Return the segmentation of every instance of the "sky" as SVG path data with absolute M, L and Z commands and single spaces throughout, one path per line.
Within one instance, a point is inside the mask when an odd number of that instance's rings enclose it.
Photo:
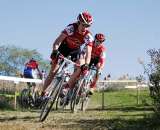
M 117 78 L 124 74 L 128 74 L 134 77 L 140 74 L 143 74 L 143 70 L 142 66 L 138 63 L 137 58 L 142 58 L 146 62 L 149 60 L 146 51 L 151 48 L 160 48 L 160 0 L 91 0 L 78 0 L 14 0 L 0 0 L 0 45 L 13 45 L 24 48 L 31 49 L 35 49 L 42 54 L 45 59 L 49 59 L 50 54 L 52 50 L 52 44 L 57 37 L 66 26 L 71 23 L 75 22 L 79 13 L 83 11 L 87 11 L 91 13 L 94 19 L 94 22 L 90 28 L 89 28 L 94 36 L 97 33 L 104 33 L 106 36 L 106 40 L 105 45 L 107 49 L 106 52 L 106 58 L 105 67 L 103 71 L 102 76 L 104 76 L 110 73 L 112 78 Z

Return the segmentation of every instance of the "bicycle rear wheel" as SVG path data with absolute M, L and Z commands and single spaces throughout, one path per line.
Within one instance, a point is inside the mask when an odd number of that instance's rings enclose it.
M 48 115 L 51 110 L 54 103 L 57 97 L 60 87 L 62 80 L 61 81 L 58 79 L 57 79 L 53 82 L 55 82 L 55 85 L 54 85 L 52 90 L 49 95 L 49 96 L 46 97 L 46 99 L 44 99 L 44 104 L 42 106 L 40 117 L 39 121 L 44 121 Z

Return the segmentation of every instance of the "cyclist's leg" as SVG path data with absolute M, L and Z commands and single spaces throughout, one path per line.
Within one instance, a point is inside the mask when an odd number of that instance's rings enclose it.
M 93 81 L 90 85 L 90 94 L 92 95 L 94 92 L 96 88 L 96 84 L 99 78 L 99 75 L 98 70 L 95 75 L 96 76 L 94 76 L 92 81 Z M 97 58 L 93 59 L 95 58 L 91 59 L 90 66 L 93 65 L 97 67 L 98 62 L 99 60 Z
M 96 74 L 93 78 L 93 81 L 90 86 L 92 92 L 93 91 L 96 89 L 96 84 L 99 78 L 99 74 L 97 72 Z
M 76 68 L 76 70 L 71 76 L 67 84 L 68 84 L 69 87 L 73 87 L 76 82 L 76 81 L 80 74 L 81 70 L 80 68 Z
M 32 99 L 34 98 L 31 99 L 31 96 L 33 96 L 32 93 L 33 95 L 33 90 L 32 83 L 28 82 L 27 83 L 27 90 L 26 88 L 27 92 L 27 95 L 25 95 L 26 100 L 28 104 L 29 105 L 33 105 Z M 24 78 L 28 78 L 33 79 L 32 72 L 32 68 L 27 67 L 27 69 L 26 67 L 23 74 Z
M 42 95 L 46 94 L 45 93 L 45 91 L 51 83 L 59 67 L 59 66 L 56 61 L 57 60 L 53 61 L 52 60 L 51 68 L 49 73 L 47 77 L 44 82 L 44 84 L 42 88 Z
M 38 88 L 35 83 L 32 83 L 33 91 L 36 92 L 38 91 Z
M 49 73 L 45 81 L 44 80 L 44 84 L 42 90 L 42 97 L 45 93 L 45 91 L 47 88 L 51 83 L 54 77 L 58 70 L 59 66 L 57 63 L 57 59 L 55 57 L 55 60 L 52 60 L 51 68 Z M 62 43 L 58 49 L 58 50 L 62 55 L 66 57 L 67 55 L 68 57 L 69 51 L 69 50 L 66 44 Z
M 36 92 L 34 93 L 38 92 L 39 88 L 38 87 L 35 83 L 32 83 L 33 93 Z
M 64 85 L 61 93 L 60 96 L 61 97 L 63 98 L 66 94 L 67 91 L 68 93 L 69 88 L 75 87 L 74 86 L 80 75 L 81 70 L 80 67 L 75 67 L 74 71 L 70 77 L 69 81 L 66 83 Z M 79 52 L 81 51 L 78 49 L 76 50 L 69 50 L 70 52 L 71 59 L 72 61 L 77 63 L 78 64 L 84 64 L 85 60 L 84 57 L 81 57 Z
M 32 96 L 33 101 L 35 101 L 35 94 L 38 90 L 37 89 L 39 88 L 37 88 L 35 83 L 34 82 L 32 83 L 28 83 L 29 87 L 30 87 L 30 91 Z M 30 76 L 28 78 L 34 79 L 38 79 L 37 78 L 36 70 L 32 69 L 30 73 Z
M 75 71 L 74 72 L 71 76 L 69 81 L 68 82 L 69 87 L 74 87 L 74 86 L 80 75 L 81 71 L 80 67 L 76 67 Z M 76 63 L 80 64 L 81 65 L 85 63 L 85 55 L 82 55 L 78 58 L 80 59 L 77 59 Z

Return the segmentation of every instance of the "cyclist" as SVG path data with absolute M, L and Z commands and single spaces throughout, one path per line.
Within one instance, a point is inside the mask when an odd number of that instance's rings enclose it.
M 88 29 L 91 25 L 93 21 L 93 19 L 90 13 L 88 12 L 83 12 L 79 14 L 77 18 L 77 22 L 70 24 L 65 28 L 54 42 L 53 45 L 53 50 L 50 57 L 52 59 L 52 63 L 50 72 L 45 81 L 44 84 L 42 92 L 42 97 L 45 93 L 45 91 L 50 84 L 57 71 L 59 66 L 58 66 L 56 58 L 58 56 L 59 52 L 64 56 L 66 57 L 69 55 L 71 56 L 71 60 L 74 61 L 75 61 L 81 65 L 81 68 L 76 69 L 76 71 L 72 74 L 67 86 L 73 86 L 74 82 L 75 84 L 76 77 L 80 74 L 81 70 L 86 70 L 84 69 L 88 68 L 88 64 L 90 63 L 92 46 L 93 42 L 93 38 L 90 31 Z M 84 44 L 88 45 L 87 46 L 87 54 L 84 62 L 80 60 L 79 61 L 80 55 L 80 47 Z
M 95 76 L 93 77 L 93 81 L 90 86 L 89 95 L 93 95 L 94 92 L 96 88 L 96 84 L 99 78 L 100 73 L 101 75 L 101 70 L 103 69 L 105 60 L 105 48 L 103 44 L 105 40 L 105 35 L 101 33 L 97 33 L 94 38 L 92 49 L 91 55 L 91 59 L 89 64 L 87 65 L 86 70 L 88 70 L 93 64 L 97 69 Z M 68 83 L 68 85 L 67 83 L 65 87 L 64 85 L 64 88 L 61 93 L 61 97 L 63 98 L 66 94 L 68 90 L 68 89 L 73 86 L 70 86 L 70 82 L 71 80 L 72 82 L 72 79 L 70 79 Z M 82 55 L 86 55 L 86 47 L 85 45 L 81 52 Z M 70 99 L 68 98 L 66 102 L 66 106 L 68 104 Z M 77 78 L 78 80 L 79 76 L 78 74 L 76 78 Z M 63 104 L 63 99 L 61 100 L 62 104 Z M 76 79 L 74 79 L 75 82 L 76 80 Z M 71 84 L 71 85 L 75 85 L 73 84 Z M 83 61 L 83 56 L 82 59 Z M 75 83 L 74 81 L 73 83 Z
M 33 58 L 29 60 L 25 65 L 24 72 L 23 71 L 23 76 L 26 78 L 36 79 L 40 77 L 41 79 L 42 77 L 42 75 L 39 69 L 39 66 L 37 61 Z M 28 86 L 33 87 L 33 92 L 37 92 L 39 90 L 36 88 L 36 84 L 34 83 L 30 84 L 32 83 L 27 82 Z
M 106 56 L 105 52 L 105 48 L 103 42 L 104 44 L 105 39 L 105 35 L 101 33 L 97 33 L 95 36 L 93 46 L 92 48 L 91 59 L 89 66 L 94 65 L 96 66 L 97 70 L 96 74 L 92 83 L 90 87 L 90 94 L 92 95 L 94 91 L 96 88 L 96 84 L 102 69 L 103 69 L 105 60 L 105 54 Z

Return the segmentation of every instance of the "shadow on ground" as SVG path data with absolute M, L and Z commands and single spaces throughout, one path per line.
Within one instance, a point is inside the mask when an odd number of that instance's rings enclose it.
M 97 108 L 92 109 L 94 108 L 92 108 L 87 110 L 92 111 L 98 110 L 101 111 L 101 110 L 108 111 L 122 111 L 126 112 L 139 111 L 153 111 L 153 109 L 154 111 L 153 106 L 145 106 L 147 107 L 141 106 L 110 106 L 106 107 L 102 109 L 101 107 Z
M 160 130 L 160 120 L 155 119 L 151 118 L 147 118 L 135 120 L 127 120 L 119 118 L 120 119 L 116 119 L 106 120 L 108 119 L 102 120 L 81 120 L 77 122 L 80 126 L 78 127 L 83 128 L 85 129 L 87 125 L 88 127 L 88 129 L 98 129 L 102 128 L 100 129 L 116 130 L 158 130 L 158 127 Z
M 75 119 L 73 115 L 73 118 L 62 117 L 60 116 L 58 118 L 53 116 L 52 117 L 49 117 L 48 121 L 42 123 L 38 122 L 37 121 L 38 117 L 33 115 L 31 116 L 26 115 L 26 116 L 21 117 L 17 115 L 18 116 L 11 117 L 7 117 L 3 116 L 3 117 L 4 118 L 0 117 L 0 123 L 5 121 L 9 122 L 22 120 L 25 122 L 24 123 L 29 121 L 30 124 L 31 122 L 34 127 L 35 123 L 41 129 L 45 128 L 52 129 L 52 128 L 66 130 L 66 129 L 69 130 L 160 130 L 160 119 L 158 116 L 150 114 L 146 115 L 145 113 L 136 113 L 133 115 L 128 115 L 126 114 L 115 116 L 112 118 L 107 117 L 99 118 L 100 117 L 86 118 L 77 118 Z M 127 107 L 114 107 L 106 108 L 105 111 L 113 111 L 111 112 L 118 111 L 143 111 L 152 111 L 152 107 L 145 107 L 143 108 L 139 106 L 137 107 L 125 106 Z M 66 112 L 58 112 L 58 111 L 54 113 L 59 115 L 61 115 L 59 114 L 66 115 L 64 114 L 68 112 L 68 113 L 69 117 L 70 115 L 68 111 Z M 100 111 L 102 109 L 97 108 L 95 109 L 89 109 L 88 111 L 92 112 L 93 111 L 98 110 Z M 134 118 L 125 118 L 129 116 L 131 116 Z M 142 118 L 136 118 L 139 116 L 144 117 Z
M 33 119 L 31 120 L 36 119 L 39 117 L 26 116 L 22 117 L 15 116 L 11 117 L 6 117 L 8 116 L 4 117 L 0 117 L 0 122 L 13 121 L 20 120 L 27 121 Z
M 143 119 L 137 119 L 133 120 L 133 119 L 126 120 L 121 118 L 111 119 L 102 119 L 84 120 L 85 119 L 76 121 L 70 120 L 64 120 L 64 122 L 70 122 L 70 124 L 64 123 L 65 124 L 61 124 L 62 128 L 69 129 L 73 129 L 73 128 L 85 130 L 160 130 L 160 119 L 159 119 L 156 117 L 146 117 Z M 52 127 L 51 125 L 50 127 Z M 54 126 L 55 128 L 55 125 Z

